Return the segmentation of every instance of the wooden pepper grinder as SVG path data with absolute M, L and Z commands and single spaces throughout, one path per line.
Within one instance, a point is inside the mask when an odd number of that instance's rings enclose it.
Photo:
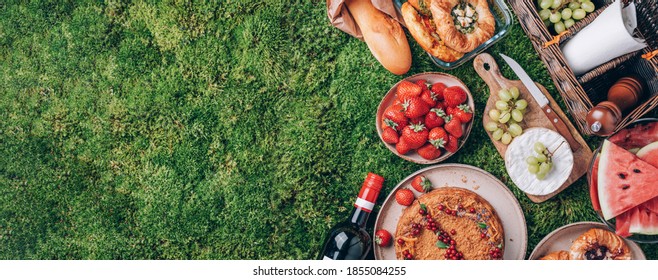
M 607 136 L 613 133 L 616 126 L 621 119 L 622 115 L 621 109 L 615 103 L 608 101 L 603 101 L 591 109 L 588 113 L 586 117 L 586 121 L 588 126 L 593 133 L 600 136 Z
M 637 105 L 642 96 L 644 86 L 641 81 L 637 76 L 629 76 L 620 79 L 609 89 L 607 99 L 609 101 L 604 101 L 598 104 L 589 111 L 586 120 L 588 126 L 594 134 L 601 136 L 607 136 L 613 133 L 615 128 L 622 118 L 622 112 L 627 112 Z

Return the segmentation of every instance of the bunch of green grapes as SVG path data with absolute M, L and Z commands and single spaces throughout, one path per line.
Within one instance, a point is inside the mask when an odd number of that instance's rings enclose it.
M 490 132 L 492 132 L 492 138 L 496 141 L 500 141 L 507 146 L 511 142 L 513 138 L 522 134 L 523 130 L 519 123 L 523 121 L 524 115 L 528 104 L 526 100 L 517 98 L 519 97 L 519 90 L 515 87 L 507 89 L 501 89 L 498 93 L 499 100 L 495 101 L 495 109 L 489 110 L 488 114 L 490 118 L 489 122 L 485 124 L 485 129 Z
M 535 142 L 533 149 L 537 156 L 530 156 L 525 160 L 528 165 L 528 171 L 536 176 L 536 179 L 543 180 L 551 170 L 553 166 L 552 161 L 552 153 L 548 151 L 544 144 L 540 142 Z
M 596 9 L 594 3 L 589 0 L 538 0 L 538 4 L 540 9 L 539 15 L 547 27 L 552 27 L 556 34 L 558 34 L 575 24 L 575 22 L 585 18 L 587 14 L 592 12 Z

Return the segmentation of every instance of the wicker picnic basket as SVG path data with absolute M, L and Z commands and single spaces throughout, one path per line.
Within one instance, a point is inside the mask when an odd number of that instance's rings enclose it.
M 591 130 L 586 124 L 586 115 L 593 106 L 606 99 L 608 89 L 621 77 L 631 74 L 639 75 L 646 81 L 646 87 L 642 103 L 633 110 L 624 114 L 623 119 L 614 130 L 617 131 L 632 122 L 654 109 L 658 104 L 658 0 L 634 0 L 636 5 L 638 26 L 635 36 L 646 39 L 648 48 L 616 58 L 580 76 L 575 76 L 561 51 L 560 46 L 576 34 L 580 30 L 593 21 L 614 0 L 593 0 L 597 9 L 585 18 L 569 28 L 567 32 L 561 36 L 556 37 L 551 34 L 539 16 L 536 6 L 536 0 L 509 0 L 515 12 L 522 27 L 532 42 L 534 47 L 547 67 L 556 86 L 567 106 L 580 131 L 586 134 L 592 134 Z M 627 5 L 631 0 L 622 0 L 623 5 Z

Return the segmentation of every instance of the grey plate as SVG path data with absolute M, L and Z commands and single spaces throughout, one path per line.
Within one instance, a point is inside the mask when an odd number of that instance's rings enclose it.
M 569 224 L 555 230 L 542 239 L 534 249 L 529 258 L 531 260 L 537 260 L 551 252 L 562 250 L 568 251 L 574 241 L 583 233 L 592 228 L 598 228 L 606 230 L 609 230 L 605 224 L 594 222 L 578 222 L 576 223 Z M 646 258 L 640 247 L 635 243 L 629 240 L 624 239 L 629 247 L 631 252 L 631 256 L 633 260 L 645 260 Z

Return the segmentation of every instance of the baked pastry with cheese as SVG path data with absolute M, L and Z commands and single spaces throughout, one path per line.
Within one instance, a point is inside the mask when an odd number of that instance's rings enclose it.
M 430 9 L 436 24 L 438 34 L 445 44 L 452 49 L 456 51 L 466 53 L 471 51 L 492 37 L 495 31 L 495 20 L 489 9 L 487 0 L 434 0 L 431 4 Z
M 428 52 L 431 55 L 445 62 L 452 62 L 457 60 L 465 54 L 447 47 L 436 31 L 436 27 L 430 11 L 430 5 L 432 0 L 410 0 L 402 5 L 401 10 L 403 18 L 410 33 L 422 48 Z
M 504 248 L 504 232 L 500 220 L 492 206 L 484 199 L 475 193 L 466 189 L 453 187 L 442 187 L 433 190 L 421 196 L 410 206 L 404 210 L 398 222 L 394 242 L 397 259 L 462 259 L 475 260 L 502 259 Z

